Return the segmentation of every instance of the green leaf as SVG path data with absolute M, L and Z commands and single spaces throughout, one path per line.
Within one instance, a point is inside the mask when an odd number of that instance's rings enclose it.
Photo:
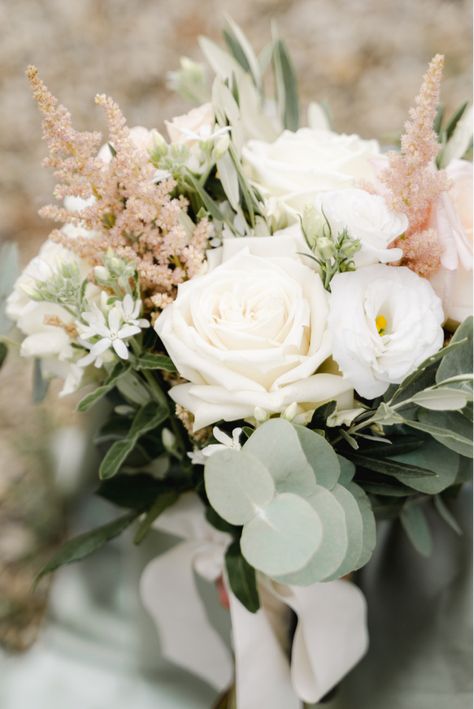
M 235 536 L 238 531 L 240 536 L 240 526 L 232 525 L 223 519 L 213 508 L 209 506 L 206 510 L 206 518 L 209 523 L 216 529 L 229 534 Z
M 315 411 L 309 426 L 310 429 L 323 429 L 326 427 L 326 423 L 329 416 L 335 412 L 337 404 L 336 401 L 331 401 L 318 407 Z
M 120 534 L 137 518 L 137 512 L 131 512 L 108 523 L 102 526 L 84 533 L 66 542 L 45 566 L 41 570 L 36 578 L 35 584 L 44 576 L 52 572 L 61 566 L 82 560 L 99 549 L 107 542 Z
M 258 611 L 260 607 L 259 596 L 257 586 L 255 569 L 249 564 L 242 555 L 240 548 L 240 544 L 237 539 L 228 548 L 225 557 L 226 570 L 230 586 L 234 594 L 249 612 L 254 613 Z
M 115 442 L 108 451 L 101 463 L 99 470 L 99 475 L 101 479 L 106 479 L 115 475 L 119 470 L 128 456 L 132 451 L 140 437 L 146 433 L 156 428 L 168 417 L 169 413 L 166 409 L 159 407 L 153 402 L 149 402 L 138 410 L 133 420 L 130 430 L 125 439 Z
M 467 457 L 472 457 L 472 427 L 468 419 L 461 412 L 419 410 L 418 417 L 418 421 L 410 420 L 405 421 L 407 426 L 429 433 L 435 440 L 441 443 L 448 448 L 461 454 Z
M 451 138 L 458 123 L 465 111 L 469 104 L 468 102 L 464 102 L 458 109 L 454 114 L 450 120 L 446 128 L 446 139 L 447 141 Z
M 301 497 L 288 493 L 283 493 L 276 496 L 265 508 L 263 514 L 256 515 L 244 526 L 240 542 L 242 553 L 248 562 L 255 568 L 270 576 L 278 576 L 300 570 L 307 564 L 320 544 L 322 536 L 322 526 L 319 516 L 310 503 Z M 341 562 L 344 555 L 343 553 L 336 566 Z
M 273 46 L 273 68 L 274 72 L 277 96 L 282 121 L 284 128 L 295 132 L 299 126 L 299 111 L 297 87 L 297 80 L 291 60 L 284 44 L 280 39 L 276 39 Z
M 97 495 L 120 507 L 130 509 L 134 509 L 141 513 L 150 507 L 157 496 L 162 493 L 169 492 L 169 483 L 165 482 L 145 473 L 138 473 L 136 474 L 119 474 L 112 478 L 102 481 L 96 491 Z
M 226 223 L 231 228 L 229 221 L 225 218 L 218 205 L 208 194 L 201 185 L 194 177 L 191 172 L 188 172 L 188 178 L 190 181 L 192 186 L 196 191 L 206 210 L 213 219 L 217 221 Z
M 459 326 L 450 343 L 449 347 L 445 349 L 445 353 L 438 368 L 436 375 L 436 381 L 438 384 L 450 378 L 461 374 L 472 373 L 473 353 L 473 319 L 471 315 Z
M 454 410 L 462 410 L 472 398 L 472 393 L 458 389 L 446 387 L 440 387 L 438 388 L 432 388 L 419 392 L 412 397 L 411 401 L 424 408 L 437 411 Z
M 402 525 L 408 537 L 417 551 L 422 555 L 427 557 L 430 556 L 432 549 L 432 539 L 430 530 L 423 511 L 419 504 L 411 504 L 409 503 L 404 506 L 400 517 Z
M 395 477 L 404 484 L 422 493 L 434 495 L 454 484 L 458 468 L 458 455 L 447 447 L 427 437 L 423 445 L 413 452 L 399 454 L 390 458 L 391 462 L 396 462 L 400 467 L 409 466 L 431 471 L 437 474 L 431 476 L 419 475 L 415 472 L 410 475 L 396 474 Z
M 441 496 L 439 495 L 434 497 L 434 504 L 436 509 L 441 517 L 452 530 L 457 534 L 461 536 L 463 534 L 462 530 Z
M 350 452 L 346 453 L 355 464 L 365 469 L 384 475 L 397 477 L 402 482 L 408 484 L 413 475 L 420 476 L 436 476 L 436 473 L 428 469 L 406 462 L 400 463 L 396 462 L 390 458 L 379 459 Z
M 154 503 L 147 512 L 144 518 L 140 523 L 134 537 L 134 544 L 138 545 L 141 543 L 148 533 L 153 523 L 166 509 L 174 504 L 179 499 L 179 493 L 173 489 L 159 494 Z
M 172 360 L 168 356 L 161 354 L 157 354 L 150 352 L 146 352 L 137 359 L 135 366 L 137 370 L 163 370 L 174 374 L 177 370 Z
M 6 360 L 8 353 L 8 349 L 7 345 L 3 342 L 0 341 L 0 368 L 2 367 Z
M 436 370 L 434 366 L 448 354 L 467 344 L 464 337 L 460 340 L 454 341 L 454 338 L 448 346 L 440 350 L 422 362 L 417 369 L 408 376 L 397 388 L 391 398 L 389 403 L 392 405 L 411 398 L 415 393 L 422 390 L 435 383 L 435 374 Z
M 237 172 L 229 152 L 226 152 L 217 162 L 217 166 L 218 176 L 222 184 L 222 186 L 229 202 L 235 211 L 239 206 L 239 181 Z
M 229 16 L 226 16 L 227 27 L 223 32 L 224 38 L 231 53 L 242 68 L 247 73 L 252 77 L 256 87 L 259 87 L 261 81 L 259 64 L 251 46 L 241 29 Z
M 222 518 L 234 525 L 244 524 L 252 519 L 256 514 L 258 509 L 265 508 L 275 495 L 275 486 L 271 475 L 258 458 L 248 453 L 245 449 L 241 451 L 228 449 L 214 453 L 206 462 L 204 475 L 206 491 L 210 503 Z
M 128 372 L 130 368 L 129 364 L 124 365 L 122 362 L 117 362 L 109 376 L 103 384 L 82 398 L 77 406 L 77 411 L 82 412 L 86 412 L 91 408 L 108 393 L 114 388 L 121 377 Z

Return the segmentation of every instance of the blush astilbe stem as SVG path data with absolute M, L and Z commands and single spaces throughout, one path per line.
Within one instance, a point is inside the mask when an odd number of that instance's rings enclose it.
M 388 202 L 392 209 L 407 214 L 409 227 L 405 234 L 395 242 L 395 246 L 402 248 L 404 255 L 402 263 L 423 276 L 428 276 L 438 270 L 440 263 L 441 248 L 436 234 L 429 226 L 432 208 L 441 193 L 449 188 L 449 182 L 444 171 L 436 169 L 435 160 L 440 147 L 433 127 L 439 101 L 444 59 L 443 55 L 436 55 L 432 60 L 424 77 L 420 91 L 410 112 L 401 141 L 400 153 L 389 153 L 388 158 L 388 166 L 379 177 L 388 190 Z
M 173 300 L 179 283 L 199 273 L 203 266 L 210 230 L 207 220 L 201 220 L 196 226 L 188 217 L 186 199 L 171 196 L 176 184 L 171 178 L 156 185 L 153 179 L 155 171 L 147 150 L 136 145 L 119 106 L 109 97 L 100 94 L 96 98 L 96 103 L 104 108 L 108 125 L 110 153 L 106 156 L 107 149 L 98 154 L 101 137 L 99 133 L 78 132 L 73 128 L 70 114 L 48 90 L 39 77 L 36 68 L 30 67 L 26 72 L 43 117 L 43 134 L 51 153 L 45 163 L 52 167 L 61 181 L 55 189 L 55 198 L 62 199 L 69 196 L 93 199 L 79 211 L 71 211 L 59 205 L 49 205 L 40 211 L 41 216 L 52 219 L 61 224 L 78 224 L 89 230 L 89 235 L 69 237 L 62 229 L 55 229 L 49 237 L 76 253 L 93 266 L 101 263 L 105 252 L 111 250 L 119 256 L 133 262 L 137 270 L 141 294 L 147 308 L 152 311 L 160 309 Z

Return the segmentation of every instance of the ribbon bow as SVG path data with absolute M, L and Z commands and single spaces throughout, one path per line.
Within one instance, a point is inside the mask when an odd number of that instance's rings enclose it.
M 257 613 L 251 614 L 232 593 L 224 574 L 224 581 L 229 595 L 235 665 L 237 709 L 300 709 L 302 702 L 317 702 L 341 680 L 364 655 L 368 646 L 365 598 L 353 583 L 339 580 L 304 587 L 284 586 L 263 578 L 259 583 L 261 607 Z M 182 496 L 174 506 L 162 514 L 155 524 L 155 528 L 183 538 L 182 542 L 149 563 L 145 569 L 140 582 L 142 600 L 159 630 L 164 655 L 170 660 L 196 674 L 221 692 L 233 682 L 234 666 L 229 650 L 220 636 L 209 623 L 195 583 L 194 571 L 209 581 L 216 581 L 224 573 L 224 556 L 231 537 L 213 528 L 205 519 L 203 505 L 196 495 L 190 493 Z M 292 644 L 290 663 L 285 646 L 290 609 L 296 613 L 297 624 Z

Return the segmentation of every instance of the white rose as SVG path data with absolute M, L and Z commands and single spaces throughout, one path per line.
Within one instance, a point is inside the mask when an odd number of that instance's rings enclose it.
M 331 281 L 329 328 L 332 338 L 333 356 L 344 376 L 349 380 L 360 395 L 369 399 L 382 395 L 391 383 L 399 383 L 426 358 L 439 350 L 443 344 L 443 332 L 442 325 L 444 317 L 440 301 L 429 282 L 405 267 L 394 267 L 378 264 L 352 272 L 337 274 Z
M 215 121 L 214 110 L 211 103 L 206 103 L 191 110 L 186 114 L 181 115 L 174 118 L 170 121 L 165 121 L 166 128 L 171 142 L 175 144 L 185 144 L 189 146 L 201 140 L 206 140 L 211 136 Z
M 445 170 L 452 182 L 449 192 L 442 194 L 434 210 L 432 224 L 438 235 L 443 250 L 441 258 L 441 268 L 431 279 L 431 283 L 443 302 L 446 317 L 456 322 L 460 322 L 473 313 L 472 279 L 473 261 L 473 206 L 472 202 L 473 180 L 473 164 L 463 160 L 453 160 Z
M 328 221 L 334 236 L 346 229 L 352 238 L 360 240 L 361 248 L 356 254 L 354 259 L 357 266 L 364 266 L 379 262 L 386 263 L 400 260 L 403 254 L 402 250 L 398 248 L 389 248 L 390 243 L 404 232 L 408 226 L 408 220 L 406 215 L 394 212 L 388 208 L 383 197 L 371 194 L 362 189 L 353 188 L 323 193 L 319 200 L 319 207 L 324 214 Z
M 156 330 L 181 375 L 190 382 L 170 389 L 171 398 L 193 413 L 196 430 L 220 420 L 236 420 L 254 415 L 256 408 L 271 413 L 281 413 L 294 402 L 303 410 L 344 395 L 352 402 L 352 391 L 339 375 L 317 372 L 331 352 L 326 323 L 328 308 L 328 295 L 316 273 L 298 261 L 289 244 L 290 256 L 264 257 L 252 255 L 246 247 L 207 274 L 180 285 L 176 300 L 165 309 L 156 322 Z M 279 238 L 258 236 L 259 248 L 279 246 Z
M 323 129 L 302 128 L 296 132 L 284 131 L 273 143 L 251 140 L 243 147 L 243 159 L 250 177 L 269 202 L 269 210 L 275 214 L 283 210 L 287 222 L 295 222 L 307 203 L 313 203 L 320 191 L 337 190 L 353 186 L 360 180 L 374 181 L 376 174 L 373 161 L 380 153 L 378 143 L 373 140 L 364 140 L 356 135 L 339 134 Z

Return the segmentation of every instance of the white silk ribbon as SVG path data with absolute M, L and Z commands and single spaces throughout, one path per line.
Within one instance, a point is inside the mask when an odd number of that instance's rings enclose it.
M 223 574 L 230 602 L 235 669 L 237 709 L 300 709 L 302 702 L 317 702 L 338 683 L 363 656 L 368 646 L 365 598 L 353 583 L 341 580 L 316 584 L 306 587 L 284 586 L 265 579 L 258 580 L 262 607 L 256 614 L 250 613 L 231 592 L 225 576 L 223 558 L 231 537 L 214 529 L 205 519 L 203 505 L 196 495 L 190 493 L 182 496 L 174 506 L 162 514 L 154 525 L 158 529 L 180 537 L 185 540 L 150 562 L 145 569 L 140 582 L 141 599 L 158 628 L 164 657 L 201 677 L 221 692 L 232 683 L 234 664 L 227 646 L 209 622 L 195 583 L 194 572 L 213 582 Z M 289 608 L 297 615 L 297 623 L 290 654 L 284 643 L 291 614 Z

